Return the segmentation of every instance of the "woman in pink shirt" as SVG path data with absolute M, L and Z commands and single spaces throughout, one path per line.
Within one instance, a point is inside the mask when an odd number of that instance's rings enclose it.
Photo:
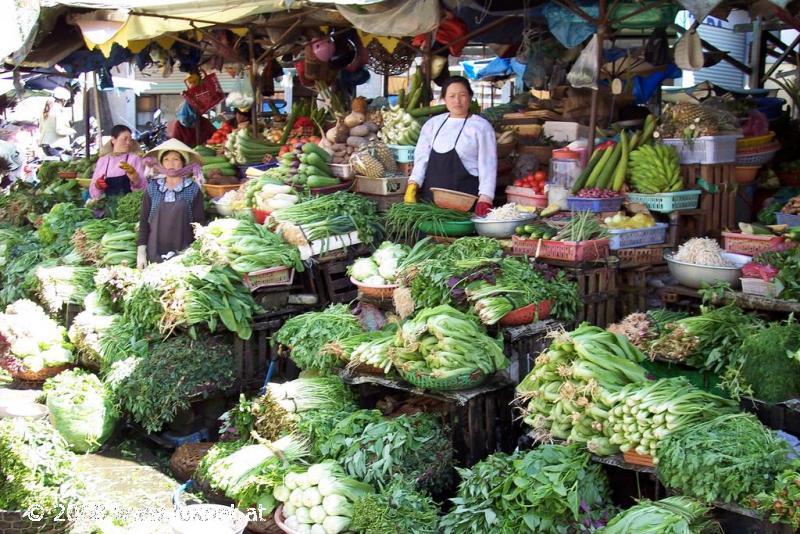
M 144 189 L 147 184 L 144 162 L 139 155 L 131 151 L 132 147 L 136 146 L 133 141 L 130 128 L 123 125 L 115 125 L 111 131 L 110 152 L 100 157 L 96 164 L 89 190 L 91 198 L 96 199 L 104 195 L 108 197 L 127 194 L 134 190 Z

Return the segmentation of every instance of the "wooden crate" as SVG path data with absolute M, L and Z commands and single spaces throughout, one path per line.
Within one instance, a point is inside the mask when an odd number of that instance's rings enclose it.
M 305 312 L 308 308 L 292 307 L 286 307 L 280 314 L 276 314 L 259 319 L 252 326 L 253 332 L 250 339 L 245 340 L 233 335 L 236 385 L 233 389 L 238 392 L 247 392 L 256 391 L 263 386 L 271 360 L 277 360 L 273 369 L 273 380 L 287 380 L 295 378 L 299 372 L 291 361 L 285 358 L 279 358 L 278 349 L 272 341 L 272 337 L 276 331 L 280 329 L 284 322 L 294 315 Z
M 646 311 L 647 289 L 647 280 L 651 270 L 649 266 L 642 266 L 631 268 L 618 270 L 618 284 L 617 317 L 623 318 L 632 313 Z
M 566 271 L 568 277 L 577 283 L 579 296 L 583 303 L 579 308 L 575 320 L 568 327 L 576 326 L 583 322 L 587 322 L 600 327 L 604 327 L 616 321 L 617 277 L 617 262 L 595 262 L 578 264 L 553 260 L 543 260 L 538 260 Z
M 688 214 L 682 214 L 681 229 L 688 236 L 707 236 L 718 238 L 722 230 L 736 227 L 736 206 L 737 186 L 735 178 L 735 164 L 726 164 L 704 165 L 696 164 L 680 166 L 686 188 L 699 188 L 698 183 L 701 179 L 717 191 L 713 192 L 704 191 L 701 195 L 697 213 Z
M 546 320 L 522 326 L 503 328 L 504 350 L 506 356 L 511 362 L 509 374 L 514 381 L 518 383 L 533 369 L 535 361 L 539 354 L 548 348 L 550 344 L 548 333 L 563 327 L 562 323 L 552 320 Z
M 358 295 L 358 289 L 350 280 L 350 278 L 346 271 L 348 266 L 352 263 L 352 259 L 344 259 L 321 264 L 315 266 L 317 283 L 317 294 L 319 298 L 319 304 L 326 306 L 332 303 L 348 303 L 356 299 Z

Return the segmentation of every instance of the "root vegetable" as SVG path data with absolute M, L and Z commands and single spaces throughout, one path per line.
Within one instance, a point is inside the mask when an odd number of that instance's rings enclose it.
M 344 118 L 344 123 L 348 128 L 352 128 L 358 126 L 362 124 L 366 121 L 366 115 L 363 113 L 358 113 L 354 112 Z
M 367 144 L 367 140 L 363 137 L 355 136 L 350 136 L 347 140 L 347 145 L 351 146 L 352 147 L 360 147 L 366 144 Z
M 369 127 L 365 124 L 354 127 L 350 129 L 350 136 L 360 137 L 364 137 L 368 136 L 371 130 L 370 131 Z

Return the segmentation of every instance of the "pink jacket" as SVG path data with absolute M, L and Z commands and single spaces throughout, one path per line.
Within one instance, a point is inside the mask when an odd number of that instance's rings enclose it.
M 99 178 L 103 176 L 119 176 L 125 174 L 123 170 L 119 168 L 119 163 L 126 161 L 135 169 L 138 175 L 139 179 L 138 183 L 131 183 L 132 190 L 144 189 L 147 184 L 147 179 L 145 175 L 145 166 L 142 158 L 136 154 L 130 153 L 120 155 L 108 154 L 99 158 L 96 164 L 90 185 L 89 192 L 91 198 L 98 198 L 103 195 L 103 191 L 97 188 L 96 183 Z

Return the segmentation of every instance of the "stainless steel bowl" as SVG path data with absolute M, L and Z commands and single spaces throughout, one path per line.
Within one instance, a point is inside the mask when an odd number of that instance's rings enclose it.
M 741 267 L 751 261 L 751 257 L 743 255 L 730 253 L 722 253 L 722 257 L 737 265 L 733 267 L 702 266 L 674 260 L 671 254 L 665 254 L 664 257 L 667 263 L 671 276 L 681 284 L 688 287 L 698 289 L 705 283 L 711 285 L 721 282 L 728 282 L 732 288 L 740 287 Z
M 492 221 L 477 217 L 472 217 L 471 220 L 474 223 L 476 231 L 479 235 L 494 238 L 507 238 L 512 236 L 518 226 L 528 224 L 536 219 L 536 215 L 532 215 L 527 218 L 508 221 Z

